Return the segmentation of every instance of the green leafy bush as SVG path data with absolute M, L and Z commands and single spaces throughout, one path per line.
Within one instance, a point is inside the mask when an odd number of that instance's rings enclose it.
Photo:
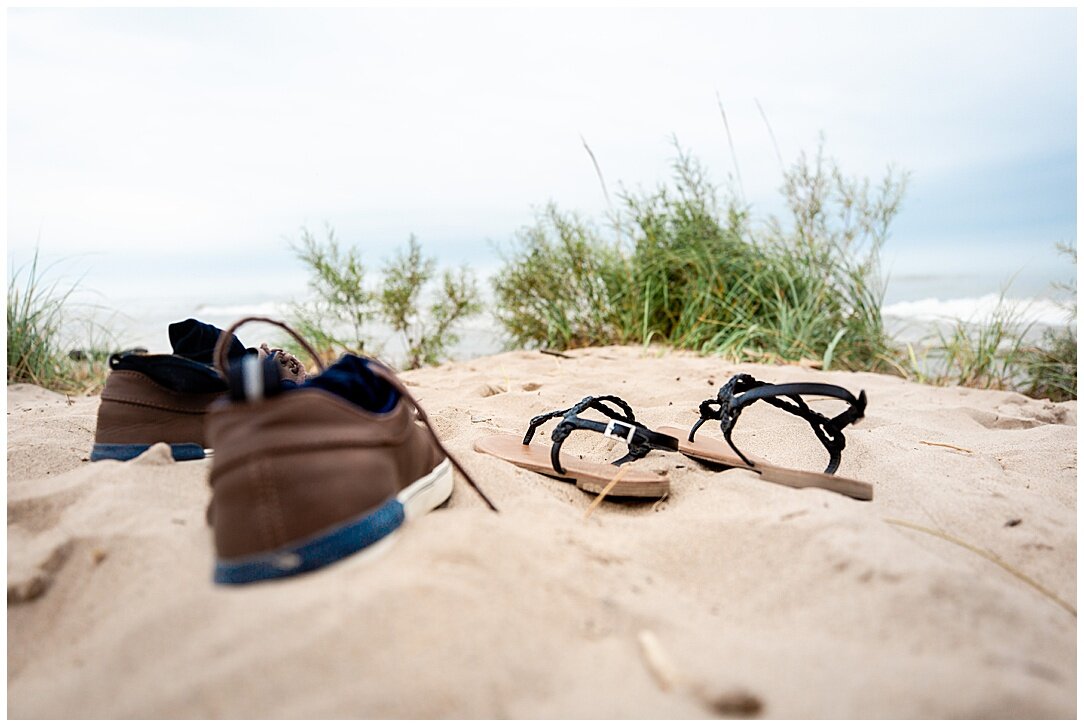
M 405 251 L 400 252 L 381 269 L 382 278 L 372 287 L 366 281 L 366 271 L 357 248 L 342 248 L 330 226 L 322 243 L 306 229 L 302 231 L 301 242 L 293 248 L 299 259 L 309 268 L 311 300 L 293 305 L 292 320 L 298 330 L 322 355 L 330 359 L 344 351 L 376 354 L 376 345 L 366 341 L 366 332 L 373 323 L 384 322 L 403 340 L 406 368 L 438 363 L 458 340 L 455 324 L 481 311 L 478 289 L 472 273 L 466 269 L 442 272 L 439 289 L 433 290 L 430 284 L 436 274 L 436 260 L 423 257 L 419 243 L 412 235 Z M 304 353 L 287 343 L 298 356 Z M 427 307 L 423 301 L 428 297 L 431 301 Z
M 521 231 L 517 237 L 515 249 L 493 281 L 498 303 L 495 315 L 515 345 L 552 345 L 567 347 L 628 342 L 626 308 L 619 305 L 627 290 L 627 261 L 616 245 L 603 241 L 595 229 L 576 216 L 562 213 L 552 203 L 541 212 L 535 225 Z
M 312 295 L 308 301 L 293 304 L 292 319 L 296 328 L 318 352 L 329 357 L 344 350 L 359 352 L 366 351 L 363 329 L 376 317 L 376 298 L 368 289 L 365 282 L 365 269 L 356 248 L 342 249 L 330 225 L 326 230 L 325 241 L 321 242 L 307 229 L 302 229 L 300 242 L 292 247 L 296 255 L 310 270 L 309 288 Z
M 440 362 L 447 354 L 448 349 L 460 340 L 453 327 L 458 320 L 480 313 L 482 308 L 476 283 L 472 273 L 466 269 L 443 272 L 440 293 L 426 311 L 421 301 L 426 287 L 436 272 L 436 260 L 422 257 L 420 245 L 412 235 L 406 251 L 400 253 L 384 267 L 379 300 L 380 308 L 386 322 L 402 337 L 406 353 L 406 368 L 413 369 L 425 364 L 432 365 Z

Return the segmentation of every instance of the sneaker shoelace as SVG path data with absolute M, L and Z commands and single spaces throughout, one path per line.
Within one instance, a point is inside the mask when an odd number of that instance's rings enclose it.
M 262 356 L 274 359 L 279 368 L 281 377 L 294 383 L 299 384 L 303 383 L 307 377 L 304 365 L 295 355 L 281 348 L 272 348 L 266 343 L 261 343 L 258 350 Z

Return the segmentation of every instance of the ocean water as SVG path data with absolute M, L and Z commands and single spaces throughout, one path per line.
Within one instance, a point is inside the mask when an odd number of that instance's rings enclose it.
M 1073 317 L 1075 294 L 1068 288 L 1075 284 L 1075 267 L 1067 265 L 1061 278 L 1055 282 L 1038 275 L 1020 275 L 1007 279 L 990 276 L 940 275 L 902 276 L 888 281 L 882 313 L 889 336 L 901 343 L 919 346 L 929 344 L 960 322 L 970 325 L 980 325 L 997 317 L 1010 319 L 1028 342 L 1039 341 L 1046 330 L 1075 324 Z

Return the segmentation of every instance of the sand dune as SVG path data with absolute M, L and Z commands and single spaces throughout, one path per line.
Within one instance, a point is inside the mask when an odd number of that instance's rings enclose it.
M 27 386 L 8 387 L 8 709 L 10 717 L 218 717 L 709 718 L 718 716 L 915 718 L 1076 717 L 1076 403 L 1053 404 L 1010 393 L 928 387 L 885 376 L 754 366 L 651 349 L 611 347 L 574 351 L 572 360 L 519 351 L 404 374 L 445 440 L 503 510 L 493 515 L 461 480 L 448 506 L 402 529 L 390 546 L 295 579 L 232 589 L 211 584 L 213 548 L 203 512 L 209 499 L 207 462 L 175 463 L 158 447 L 130 463 L 88 463 L 97 398 L 73 399 Z M 532 415 L 571 405 L 587 394 L 614 393 L 628 400 L 647 425 L 692 424 L 698 403 L 739 370 L 772 382 L 817 380 L 868 391 L 867 417 L 849 430 L 840 474 L 874 484 L 873 502 L 765 483 L 748 470 L 714 471 L 678 454 L 653 453 L 636 465 L 669 473 L 672 493 L 658 502 L 605 502 L 585 520 L 592 497 L 564 482 L 533 474 L 471 450 L 481 434 L 521 432 Z M 766 457 L 781 464 L 823 467 L 823 452 L 794 437 L 768 412 L 749 411 L 748 430 Z M 616 441 L 582 434 L 568 451 L 603 461 L 621 451 Z

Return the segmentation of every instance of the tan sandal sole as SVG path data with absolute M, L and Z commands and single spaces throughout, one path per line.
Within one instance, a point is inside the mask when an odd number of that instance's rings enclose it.
M 831 491 L 861 500 L 873 500 L 873 487 L 869 483 L 830 474 L 789 469 L 761 463 L 752 468 L 737 456 L 725 442 L 701 435 L 693 442 L 688 442 L 688 430 L 671 426 L 665 426 L 657 429 L 659 433 L 675 437 L 679 443 L 679 452 L 696 459 L 719 465 L 752 470 L 757 472 L 767 481 L 796 488 L 814 487 Z
M 621 471 L 621 478 L 609 492 L 609 496 L 646 497 L 661 497 L 669 492 L 670 485 L 668 476 L 641 470 L 582 461 L 578 459 L 570 461 L 567 455 L 562 459 L 566 469 L 566 474 L 559 474 L 553 469 L 550 459 L 550 447 L 523 445 L 520 436 L 498 434 L 480 438 L 473 443 L 475 451 L 493 456 L 534 472 L 574 482 L 579 489 L 595 494 L 601 492 Z

